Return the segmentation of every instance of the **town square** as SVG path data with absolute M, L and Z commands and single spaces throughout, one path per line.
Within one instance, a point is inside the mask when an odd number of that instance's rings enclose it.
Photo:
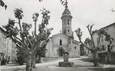
M 115 1 L 113 0 L 0 0 L 0 54 L 0 71 L 115 71 Z

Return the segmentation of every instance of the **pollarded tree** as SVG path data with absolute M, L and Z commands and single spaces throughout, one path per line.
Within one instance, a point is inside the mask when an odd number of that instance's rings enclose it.
M 93 37 L 93 29 L 92 31 L 93 25 L 88 25 L 87 27 L 90 37 L 91 38 L 84 43 L 88 43 L 87 42 L 89 43 L 90 41 L 91 46 L 90 47 L 83 43 L 83 41 L 81 41 L 81 35 L 82 37 L 81 33 L 82 33 L 80 28 L 79 28 L 75 31 L 77 36 L 78 36 L 79 40 L 83 47 L 85 47 L 89 50 L 90 50 L 93 56 L 93 60 L 94 66 L 97 66 L 98 65 L 97 58 L 97 47 L 96 49 Z
M 110 46 L 110 49 L 112 47 L 111 45 L 112 45 L 112 41 L 113 40 L 112 37 L 104 29 L 97 30 L 97 34 L 98 34 L 98 39 L 97 39 L 97 47 L 94 40 L 93 35 L 94 35 L 94 31 L 92 29 L 93 28 L 93 25 L 89 25 L 87 26 L 88 32 L 89 32 L 90 38 L 86 38 L 85 42 L 84 43 L 81 41 L 81 37 L 82 35 L 81 35 L 82 33 L 80 28 L 77 29 L 75 32 L 76 32 L 77 35 L 79 39 L 80 42 L 83 46 L 86 47 L 88 50 L 91 51 L 92 54 L 93 55 L 93 63 L 94 63 L 94 66 L 97 66 L 98 65 L 98 54 L 97 53 L 99 51 L 99 48 L 101 47 L 100 45 L 101 45 L 100 43 L 101 43 L 101 38 L 103 38 L 103 36 L 105 36 L 105 41 L 108 41 L 109 42 L 109 45 L 108 46 Z M 108 51 L 108 58 L 110 58 L 110 51 Z M 109 47 L 108 47 L 109 48 Z M 109 49 L 108 49 L 109 50 Z M 110 50 L 111 50 L 111 49 Z M 110 60 L 110 59 L 109 60 Z
M 75 31 L 78 38 L 80 42 L 80 55 L 84 55 L 84 46 L 83 46 L 81 38 L 82 38 L 82 32 L 80 28 L 79 28 Z
M 85 45 L 90 48 L 92 47 L 92 43 L 90 38 L 86 38 L 84 42 Z M 89 49 L 89 51 L 90 51 L 90 50 Z
M 19 50 L 23 53 L 24 57 L 25 61 L 26 59 L 26 71 L 32 71 L 32 70 L 35 65 L 35 61 L 37 52 L 39 49 L 39 52 L 41 52 L 41 48 L 45 46 L 46 46 L 47 42 L 48 42 L 48 38 L 52 29 L 53 28 L 49 28 L 49 29 L 45 27 L 49 24 L 48 22 L 50 18 L 49 14 L 50 12 L 48 10 L 44 9 L 41 14 L 42 14 L 42 21 L 40 25 L 39 23 L 39 29 L 38 31 L 40 32 L 36 33 L 36 28 L 33 30 L 34 34 L 33 33 L 32 34 L 30 30 L 32 26 L 32 24 L 22 23 L 19 21 L 22 19 L 23 13 L 22 15 L 23 11 L 20 9 L 16 9 L 15 12 L 15 16 L 18 20 L 18 24 L 17 26 L 17 22 L 16 22 L 13 20 L 9 20 L 10 23 L 9 23 L 5 26 L 3 28 L 6 32 L 7 33 L 7 37 L 13 38 L 12 39 L 15 43 L 18 49 L 21 49 Z M 36 26 L 37 19 L 39 15 L 40 14 L 36 13 L 35 12 L 33 20 L 35 24 L 34 23 L 35 28 Z M 18 26 L 19 24 L 19 28 Z
M 19 19 L 18 20 L 18 22 L 20 29 L 20 31 L 22 31 L 21 20 L 23 17 L 24 16 L 23 13 L 22 9 L 16 8 L 14 11 L 15 18 Z

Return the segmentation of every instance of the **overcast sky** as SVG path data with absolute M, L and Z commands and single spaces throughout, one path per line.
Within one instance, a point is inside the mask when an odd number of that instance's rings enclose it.
M 94 29 L 98 29 L 105 26 L 110 24 L 114 22 L 115 22 L 115 12 L 112 12 L 112 8 L 115 9 L 115 0 L 68 0 L 69 4 L 68 5 L 73 17 L 72 22 L 72 29 L 73 31 L 79 27 L 81 28 L 84 34 L 83 38 L 88 36 L 88 35 L 86 27 L 89 24 L 94 24 Z M 64 7 L 61 5 L 60 0 L 43 0 L 43 1 L 39 3 L 38 0 L 4 0 L 8 6 L 7 10 L 5 12 L 4 8 L 1 8 L 0 6 L 0 25 L 7 24 L 8 18 L 10 18 L 14 19 L 14 17 L 13 12 L 15 8 L 22 8 L 24 12 L 24 16 L 23 21 L 24 21 L 28 23 L 32 23 L 32 14 L 35 12 L 40 12 L 40 9 L 45 8 L 51 11 L 50 15 L 51 15 L 49 27 L 53 27 L 55 29 L 52 32 L 52 34 L 55 34 L 60 32 L 61 30 L 61 18 L 60 18 L 62 14 L 63 10 L 64 12 Z M 40 23 L 39 21 L 38 23 Z

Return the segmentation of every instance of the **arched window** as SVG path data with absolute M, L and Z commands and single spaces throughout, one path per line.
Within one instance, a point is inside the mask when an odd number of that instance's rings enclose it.
M 58 52 L 59 56 L 63 56 L 64 52 L 65 52 L 63 48 L 61 47 L 59 47 Z
M 61 44 L 59 45 L 62 45 L 62 41 L 61 38 L 59 43 Z

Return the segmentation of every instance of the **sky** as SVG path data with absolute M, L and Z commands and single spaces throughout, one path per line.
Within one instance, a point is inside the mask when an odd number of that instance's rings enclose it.
M 68 0 L 68 5 L 69 9 L 71 12 L 73 18 L 72 19 L 72 30 L 74 31 L 78 28 L 81 28 L 83 32 L 83 39 L 86 39 L 84 38 L 89 37 L 88 32 L 86 28 L 87 25 L 90 24 L 94 24 L 94 30 L 97 29 L 98 29 L 113 23 L 114 21 L 115 23 L 115 12 L 112 12 L 112 9 L 115 9 L 115 0 Z M 64 10 L 64 6 L 62 5 L 61 4 L 60 0 L 44 0 L 41 2 L 40 2 L 37 0 L 4 0 L 4 1 L 8 6 L 7 10 L 4 10 L 4 8 L 0 7 L 0 26 L 7 24 L 9 18 L 14 19 L 15 19 L 14 14 L 14 13 L 15 8 L 22 8 L 22 9 L 24 13 L 24 17 L 22 21 L 29 23 L 33 23 L 32 20 L 32 14 L 36 12 L 40 13 L 40 10 L 44 8 L 48 9 L 51 13 L 50 12 L 50 17 L 51 15 L 48 27 L 52 27 L 55 29 L 52 31 L 52 35 L 59 33 L 60 33 L 60 32 L 62 28 L 62 23 L 61 19 L 62 13 Z M 76 36 L 75 33 L 74 34 L 76 40 L 77 38 Z M 38 24 L 40 23 L 39 20 L 41 19 L 38 19 Z

